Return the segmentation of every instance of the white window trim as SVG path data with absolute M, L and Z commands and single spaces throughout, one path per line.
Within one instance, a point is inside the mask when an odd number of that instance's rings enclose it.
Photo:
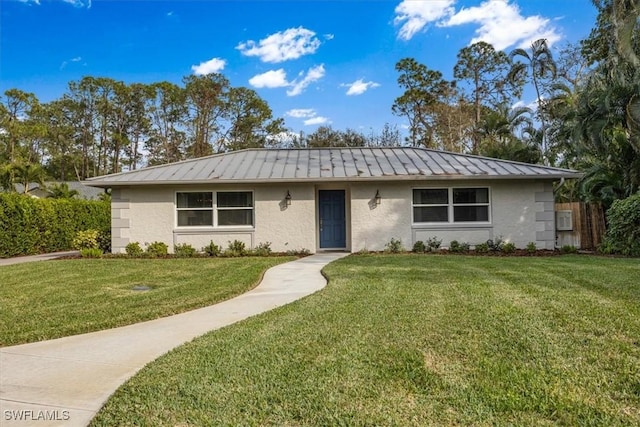
M 437 186 L 429 187 L 419 186 L 421 187 L 411 187 L 411 216 L 412 226 L 437 226 L 444 227 L 457 226 L 470 227 L 479 226 L 477 227 L 492 225 L 492 211 L 491 204 L 492 194 L 490 186 L 459 186 L 445 187 Z M 486 206 L 488 210 L 488 221 L 463 221 L 454 222 L 454 207 L 459 206 Z M 447 206 L 448 221 L 434 222 L 416 222 L 414 218 L 414 207 L 443 207 Z M 448 204 L 414 204 L 413 199 L 413 190 L 424 190 L 426 189 L 431 190 L 448 190 Z M 456 189 L 487 189 L 488 193 L 488 203 L 462 203 L 454 204 L 453 199 L 453 191 Z
M 213 230 L 232 230 L 236 229 L 249 230 L 255 229 L 255 195 L 253 190 L 188 190 L 184 191 L 174 191 L 174 228 L 180 230 L 196 230 L 200 229 Z M 178 212 L 186 210 L 198 210 L 213 211 L 212 215 L 213 225 L 183 226 L 178 225 Z M 223 210 L 241 210 L 239 209 L 252 210 L 252 225 L 218 225 L 218 211 Z M 212 207 L 200 208 L 178 208 L 177 203 L 177 198 L 179 193 L 211 193 L 212 199 Z M 217 193 L 233 193 L 235 192 L 246 192 L 251 193 L 253 207 L 217 207 Z

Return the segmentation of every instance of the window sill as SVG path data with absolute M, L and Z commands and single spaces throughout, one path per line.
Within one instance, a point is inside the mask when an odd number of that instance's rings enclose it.
M 219 234 L 233 232 L 255 232 L 255 226 L 224 226 L 222 227 L 178 227 L 173 230 L 173 234 Z
M 489 229 L 494 227 L 492 223 L 483 222 L 481 223 L 413 223 L 411 227 L 413 229 Z

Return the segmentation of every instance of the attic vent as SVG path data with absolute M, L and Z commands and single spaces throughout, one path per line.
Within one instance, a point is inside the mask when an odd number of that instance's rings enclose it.
M 556 212 L 556 229 L 559 231 L 573 231 L 573 225 L 572 210 L 560 210 Z

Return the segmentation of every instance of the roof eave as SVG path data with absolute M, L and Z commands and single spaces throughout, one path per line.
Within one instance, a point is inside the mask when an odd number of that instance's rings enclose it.
M 552 180 L 581 178 L 584 174 L 575 172 L 538 175 L 527 175 L 529 174 L 503 176 L 489 175 L 418 175 L 392 176 L 366 177 L 326 177 L 302 178 L 247 179 L 233 180 L 226 179 L 192 180 L 137 181 L 116 181 L 102 180 L 82 181 L 87 186 L 104 188 L 134 186 L 147 186 L 170 185 L 178 186 L 185 185 L 237 184 L 292 183 L 342 182 L 370 182 L 393 181 L 422 181 L 426 180 L 433 181 L 464 180 L 526 180 L 531 179 Z

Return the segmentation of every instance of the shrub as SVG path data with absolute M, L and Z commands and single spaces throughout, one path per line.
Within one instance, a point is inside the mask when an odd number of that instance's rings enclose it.
M 399 253 L 404 252 L 404 248 L 400 239 L 398 239 L 392 238 L 385 246 L 385 252 L 390 253 Z
M 486 241 L 486 242 L 488 249 L 494 252 L 498 252 L 502 250 L 502 245 L 503 247 L 504 242 L 501 236 L 499 236 L 494 239 L 490 239 Z
M 606 232 L 603 244 L 603 248 L 612 253 L 619 253 L 625 255 L 640 256 L 640 192 L 625 199 L 615 201 L 607 211 L 608 228 Z
M 105 253 L 110 253 L 112 249 L 111 242 L 111 229 L 107 228 L 99 231 L 97 238 L 98 243 L 98 247 Z
M 514 253 L 516 251 L 516 247 L 514 243 L 510 242 L 509 242 L 502 244 L 502 249 L 501 249 L 503 253 L 508 254 Z
M 427 246 L 430 252 L 431 251 L 436 251 L 440 248 L 442 240 L 437 238 L 436 236 L 432 236 L 434 237 L 430 237 L 427 241 Z
M 126 254 L 130 256 L 137 257 L 141 256 L 144 252 L 142 248 L 138 242 L 131 242 L 126 245 L 125 250 Z
M 311 251 L 310 250 L 305 248 L 289 250 L 288 250 L 285 255 L 292 256 L 301 256 L 301 257 L 310 255 Z
M 481 243 L 475 245 L 475 252 L 478 253 L 483 254 L 488 252 L 489 251 L 489 247 L 488 243 Z
M 529 242 L 526 247 L 526 249 L 527 253 L 531 254 L 535 254 L 537 250 L 537 247 L 535 242 Z
M 203 247 L 202 251 L 207 255 L 211 257 L 215 257 L 220 256 L 220 255 L 222 251 L 221 247 L 217 245 L 212 241 L 210 241 L 210 242 L 207 246 Z
M 182 243 L 184 244 L 176 244 L 174 247 L 174 252 L 175 256 L 180 257 L 194 257 L 197 253 L 196 249 L 191 245 L 187 243 Z
M 73 248 L 78 250 L 87 249 L 95 249 L 99 248 L 99 244 L 98 240 L 99 232 L 96 230 L 91 229 L 89 230 L 81 231 L 77 232 L 75 238 L 73 239 L 72 246 Z
M 149 256 L 154 257 L 166 256 L 168 253 L 168 245 L 163 242 L 157 241 L 156 241 L 149 244 L 146 249 L 146 252 Z
M 225 256 L 235 257 L 244 256 L 246 253 L 246 248 L 245 243 L 236 239 L 233 242 L 229 241 L 228 247 L 225 251 Z
M 80 256 L 83 258 L 101 258 L 103 254 L 102 250 L 98 248 L 84 248 L 80 249 Z
M 270 245 L 271 247 L 271 242 L 262 242 L 264 243 L 259 243 L 256 247 L 253 252 L 256 256 L 268 256 L 270 255 L 272 251 Z
M 561 252 L 567 254 L 573 253 L 577 253 L 578 251 L 577 247 L 576 247 L 573 245 L 563 245 L 560 249 Z
M 413 247 L 412 251 L 416 253 L 422 253 L 426 252 L 427 249 L 426 246 L 423 241 L 416 241 L 413 246 Z
M 452 240 L 449 246 L 449 251 L 453 253 L 465 253 L 469 251 L 470 247 L 469 243 L 465 242 L 460 243 L 456 240 Z

